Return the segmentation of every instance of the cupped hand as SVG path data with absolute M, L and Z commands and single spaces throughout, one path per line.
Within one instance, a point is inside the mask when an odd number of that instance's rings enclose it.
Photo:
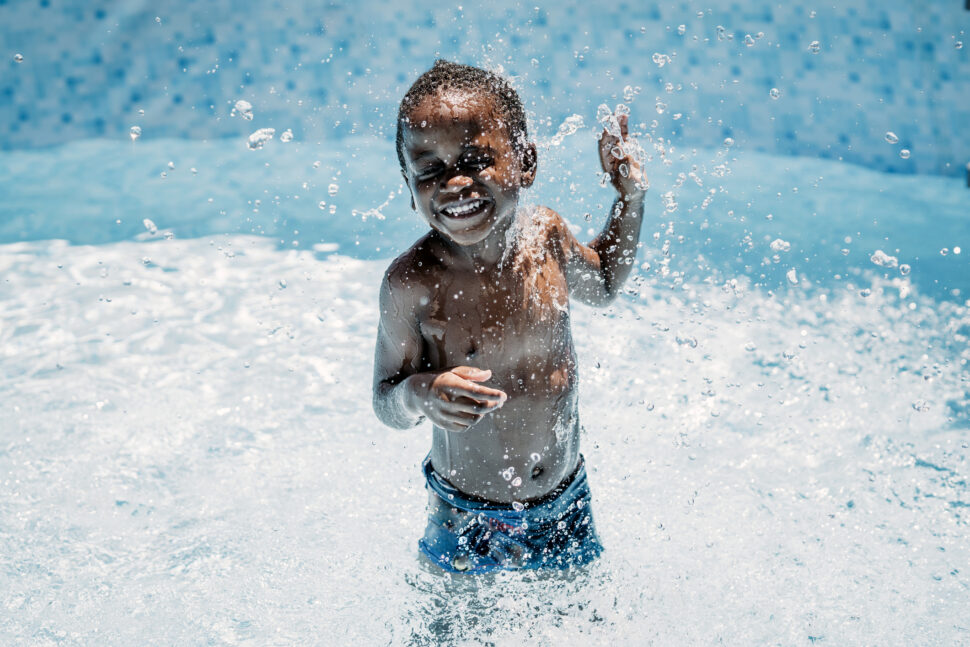
M 632 153 L 635 143 L 628 135 L 628 115 L 620 115 L 616 118 L 620 126 L 621 138 L 610 134 L 605 128 L 599 143 L 599 155 L 603 171 L 609 174 L 611 182 L 622 196 L 642 195 L 648 185 L 647 177 L 640 164 Z
M 415 393 L 416 406 L 432 423 L 446 430 L 456 432 L 464 431 L 478 422 L 487 414 L 502 406 L 508 397 L 503 391 L 479 384 L 491 378 L 491 371 L 467 366 L 459 366 L 444 371 L 423 373 L 413 376 Z

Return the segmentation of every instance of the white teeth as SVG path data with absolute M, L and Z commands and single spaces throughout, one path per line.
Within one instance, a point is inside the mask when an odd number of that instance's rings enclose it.
M 445 207 L 442 211 L 448 215 L 463 215 L 474 211 L 480 208 L 484 203 L 484 201 L 480 199 L 476 199 L 456 206 Z

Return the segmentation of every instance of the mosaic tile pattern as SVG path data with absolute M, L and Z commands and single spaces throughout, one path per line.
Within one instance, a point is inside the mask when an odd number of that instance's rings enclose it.
M 564 117 L 577 112 L 591 121 L 598 103 L 617 101 L 625 85 L 642 87 L 632 106 L 638 118 L 658 121 L 656 132 L 682 145 L 712 146 L 731 136 L 739 149 L 843 159 L 890 171 L 962 175 L 970 156 L 970 14 L 959 0 L 847 0 L 838 3 L 720 2 L 699 14 L 697 2 L 550 3 L 495 2 L 418 8 L 387 0 L 332 1 L 325 4 L 215 0 L 199 2 L 0 0 L 0 149 L 44 147 L 79 138 L 127 138 L 131 125 L 142 127 L 143 137 L 206 138 L 243 136 L 260 127 L 291 128 L 296 139 L 324 142 L 360 131 L 375 131 L 393 138 L 395 107 L 409 83 L 438 56 L 502 69 L 516 78 L 539 136 L 550 134 Z M 256 113 L 253 122 L 230 116 L 237 99 L 250 100 Z M 653 61 L 655 52 L 671 57 L 662 67 Z M 898 134 L 898 145 L 885 142 L 886 131 Z

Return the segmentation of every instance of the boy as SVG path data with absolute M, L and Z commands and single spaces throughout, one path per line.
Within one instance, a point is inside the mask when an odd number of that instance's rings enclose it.
M 640 229 L 646 180 L 630 149 L 624 115 L 600 138 L 600 162 L 619 194 L 603 231 L 587 247 L 576 240 L 561 217 L 549 208 L 517 209 L 520 191 L 532 185 L 537 169 L 536 146 L 527 139 L 525 114 L 516 92 L 500 77 L 478 68 L 439 61 L 416 81 L 402 100 L 398 117 L 397 152 L 414 208 L 432 229 L 389 266 L 382 284 L 374 379 L 374 409 L 379 418 L 392 428 L 412 428 L 427 419 L 433 423 L 433 444 L 424 468 L 430 498 L 428 527 L 418 547 L 436 564 L 450 572 L 483 572 L 499 568 L 567 567 L 593 561 L 602 550 L 594 528 L 583 458 L 579 452 L 576 360 L 569 323 L 569 296 L 594 306 L 610 303 L 631 271 Z

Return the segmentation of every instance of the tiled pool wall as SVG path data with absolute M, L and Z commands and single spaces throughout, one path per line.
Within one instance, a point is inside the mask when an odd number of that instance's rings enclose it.
M 625 85 L 642 87 L 632 106 L 639 120 L 658 121 L 657 131 L 680 145 L 714 146 L 731 136 L 739 149 L 836 158 L 891 171 L 961 175 L 970 159 L 970 15 L 963 0 L 847 0 L 820 2 L 556 2 L 403 4 L 385 0 L 319 3 L 210 0 L 193 2 L 0 0 L 0 148 L 46 147 L 81 138 L 128 138 L 131 126 L 140 126 L 144 137 L 207 138 L 243 136 L 261 126 L 292 130 L 296 139 L 322 143 L 354 133 L 373 132 L 392 138 L 397 102 L 415 76 L 440 56 L 465 62 L 502 67 L 521 90 L 539 136 L 549 134 L 564 117 L 579 112 L 590 124 L 600 101 L 616 102 Z M 237 99 L 251 101 L 256 116 L 251 122 L 229 115 Z M 654 53 L 671 57 L 663 66 L 654 61 Z M 898 134 L 898 144 L 886 142 L 887 130 Z

